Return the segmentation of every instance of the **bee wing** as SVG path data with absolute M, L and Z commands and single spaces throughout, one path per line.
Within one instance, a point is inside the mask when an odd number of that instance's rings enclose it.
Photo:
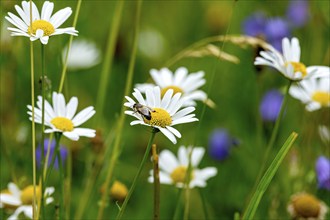
M 146 107 L 150 110 L 148 111 L 155 112 L 155 110 L 150 107 Z
M 146 115 L 150 115 L 150 109 L 146 107 L 141 108 L 139 109 L 141 113 L 141 114 Z

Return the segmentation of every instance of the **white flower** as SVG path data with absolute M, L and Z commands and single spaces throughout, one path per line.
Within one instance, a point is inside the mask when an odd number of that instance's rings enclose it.
M 178 150 L 178 158 L 176 158 L 174 154 L 168 150 L 163 150 L 159 155 L 159 165 L 160 171 L 159 173 L 160 183 L 167 184 L 172 184 L 176 186 L 181 188 L 185 185 L 187 169 L 188 169 L 189 157 L 190 152 L 192 151 L 191 156 L 191 166 L 192 166 L 190 183 L 189 184 L 189 188 L 200 187 L 206 187 L 206 181 L 217 174 L 217 169 L 214 167 L 207 167 L 203 169 L 199 169 L 197 168 L 206 150 L 202 147 L 187 147 L 181 146 Z M 154 181 L 153 170 L 151 170 L 150 175 L 148 179 L 149 183 Z
M 22 36 L 29 37 L 32 42 L 40 38 L 41 44 L 47 44 L 50 36 L 58 35 L 63 34 L 68 34 L 72 35 L 77 36 L 78 31 L 73 28 L 75 27 L 61 28 L 57 28 L 65 22 L 72 13 L 71 7 L 67 7 L 58 11 L 51 17 L 54 7 L 54 3 L 47 1 L 45 1 L 42 8 L 41 16 L 36 6 L 32 1 L 32 28 L 29 26 L 31 25 L 30 18 L 30 2 L 26 1 L 22 1 L 22 8 L 15 4 L 15 8 L 20 17 L 17 16 L 12 13 L 8 12 L 8 16 L 4 17 L 12 24 L 17 27 L 15 28 L 9 27 L 8 30 L 12 31 L 12 36 Z
M 19 215 L 24 212 L 25 217 L 32 219 L 33 215 L 33 209 L 32 205 L 34 194 L 34 186 L 30 185 L 26 187 L 22 190 L 19 189 L 17 185 L 13 183 L 9 183 L 8 185 L 8 189 L 4 191 L 0 194 L 0 208 L 7 208 L 15 209 L 15 212 L 10 216 L 9 216 L 8 220 L 15 220 L 19 219 Z M 54 193 L 55 189 L 54 187 L 47 187 L 44 192 L 45 204 L 49 204 L 53 202 L 55 200 L 50 196 Z M 41 196 L 41 188 L 38 186 L 36 186 L 36 199 Z
M 161 89 L 161 93 L 163 96 L 168 89 L 173 89 L 175 93 L 182 93 L 182 97 L 185 101 L 183 106 L 195 106 L 196 104 L 195 100 L 199 100 L 204 101 L 208 98 L 205 92 L 197 89 L 205 84 L 204 73 L 203 71 L 188 74 L 188 70 L 184 67 L 180 67 L 173 73 L 167 68 L 163 68 L 159 70 L 153 69 L 150 70 L 150 74 L 155 83 L 156 84 L 137 84 L 136 87 L 138 89 L 142 92 L 146 92 L 146 89 L 151 88 L 158 85 Z
M 289 91 L 290 95 L 295 98 L 300 100 L 300 101 L 306 105 L 306 110 L 311 111 L 317 110 L 321 108 L 322 107 L 329 107 L 330 105 L 330 75 L 328 75 L 328 77 L 321 78 L 317 79 L 318 78 L 312 78 L 304 80 L 300 82 L 296 85 L 292 85 Z
M 67 62 L 67 68 L 71 70 L 86 69 L 96 65 L 100 62 L 100 50 L 99 50 L 94 42 L 86 40 L 74 40 L 72 43 Z M 68 46 L 67 46 L 63 49 L 62 54 L 62 56 L 63 64 L 66 57 Z
M 292 38 L 291 43 L 287 37 L 282 40 L 282 46 L 283 54 L 282 54 L 274 48 L 272 48 L 268 51 L 261 51 L 260 53 L 261 57 L 257 57 L 254 63 L 256 65 L 264 65 L 273 67 L 283 74 L 287 78 L 294 81 L 298 81 L 309 78 L 318 78 L 326 76 L 329 74 L 325 69 L 329 67 L 321 66 L 311 66 L 307 67 L 302 63 L 300 61 L 300 53 L 301 53 L 300 49 L 299 40 L 296 38 Z
M 134 89 L 133 96 L 135 97 L 139 104 L 143 105 L 144 110 L 149 111 L 150 117 L 149 119 L 135 110 L 133 106 L 137 103 L 131 98 L 126 96 L 127 101 L 124 105 L 133 109 L 133 111 L 131 110 L 125 111 L 125 114 L 131 115 L 137 119 L 129 123 L 132 125 L 140 124 L 153 127 L 158 129 L 170 140 L 175 144 L 177 143 L 175 136 L 181 138 L 180 132 L 171 126 L 179 124 L 187 123 L 199 120 L 195 118 L 195 114 L 189 114 L 195 110 L 195 107 L 190 107 L 184 108 L 179 111 L 184 101 L 181 97 L 181 93 L 176 93 L 173 97 L 173 90 L 169 89 L 164 95 L 161 99 L 161 91 L 158 86 L 146 90 L 146 100 L 138 89 Z
M 66 103 L 63 94 L 54 92 L 53 93 L 52 99 L 53 105 L 52 107 L 46 99 L 45 102 L 45 125 L 50 127 L 49 129 L 45 129 L 45 133 L 60 132 L 65 136 L 74 141 L 78 140 L 80 136 L 90 137 L 95 137 L 95 130 L 86 128 L 76 128 L 85 122 L 92 117 L 95 113 L 94 107 L 90 106 L 84 109 L 75 115 L 77 109 L 78 103 L 77 97 L 72 97 L 66 106 Z M 38 96 L 37 106 L 34 110 L 35 118 L 35 122 L 41 124 L 42 122 L 42 97 Z M 29 120 L 32 120 L 32 106 L 28 105 L 29 112 L 27 113 L 31 116 Z

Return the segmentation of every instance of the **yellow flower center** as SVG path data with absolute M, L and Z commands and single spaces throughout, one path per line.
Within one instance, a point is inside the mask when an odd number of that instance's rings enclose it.
M 36 20 L 32 22 L 32 26 L 28 27 L 28 32 L 29 34 L 33 34 L 35 35 L 37 30 L 40 29 L 44 31 L 44 36 L 49 36 L 55 32 L 55 28 L 54 27 L 50 22 L 43 20 Z
M 184 183 L 186 180 L 187 167 L 183 166 L 178 166 L 180 167 L 175 168 L 171 174 L 170 173 L 170 177 L 172 178 L 173 183 Z M 191 180 L 193 177 L 193 173 L 191 173 Z
M 152 119 L 148 120 L 144 117 L 144 122 L 152 126 L 158 126 L 164 128 L 167 126 L 171 125 L 172 121 L 172 119 L 169 113 L 165 110 L 161 108 L 153 108 L 154 111 L 151 111 L 151 118 Z
M 296 212 L 299 217 L 303 217 L 305 218 L 312 217 L 316 217 L 319 215 L 320 209 L 320 204 L 319 202 L 314 196 L 306 194 L 304 194 L 296 197 L 293 202 L 293 205 Z
M 25 189 L 22 190 L 21 195 L 21 200 L 23 204 L 30 205 L 32 204 L 34 196 L 34 186 L 32 185 L 27 186 Z M 40 198 L 41 194 L 41 190 L 39 186 L 36 186 L 36 197 L 39 198 Z
M 126 186 L 120 182 L 119 181 L 115 181 L 112 186 L 110 190 L 110 196 L 114 199 L 119 201 L 123 201 L 125 199 L 128 192 L 128 190 Z
M 180 87 L 174 86 L 166 86 L 168 87 L 164 87 L 161 91 L 161 96 L 163 97 L 167 91 L 167 90 L 172 89 L 173 89 L 173 93 L 174 91 L 173 95 L 177 93 L 183 93 L 183 91 Z
M 306 67 L 303 63 L 297 62 L 289 62 L 285 65 L 291 64 L 293 66 L 294 70 L 294 72 L 301 72 L 303 77 L 305 77 L 307 75 L 307 71 Z
M 330 103 L 330 93 L 321 91 L 317 91 L 313 93 L 312 98 L 315 101 L 319 103 L 323 106 L 328 106 Z
M 64 132 L 68 131 L 72 131 L 74 127 L 74 126 L 71 120 L 68 119 L 64 117 L 56 117 L 52 119 L 51 122 L 56 128 Z

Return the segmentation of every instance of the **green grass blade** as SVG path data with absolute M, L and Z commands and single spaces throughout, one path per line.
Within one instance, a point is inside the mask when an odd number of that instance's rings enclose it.
M 261 179 L 254 194 L 253 195 L 246 209 L 242 218 L 243 220 L 247 219 L 248 220 L 253 219 L 256 211 L 263 195 L 266 190 L 267 189 L 277 170 L 284 158 L 296 139 L 298 135 L 297 133 L 293 132 L 291 134 L 279 151 L 262 178 Z

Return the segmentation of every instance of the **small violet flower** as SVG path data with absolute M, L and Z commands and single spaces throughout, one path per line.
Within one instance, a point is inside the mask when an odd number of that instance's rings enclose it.
M 308 0 L 291 0 L 287 10 L 286 16 L 289 23 L 292 27 L 300 27 L 306 24 L 306 23 L 309 19 L 309 7 Z
M 272 122 L 276 121 L 277 118 L 280 111 L 283 100 L 283 95 L 277 90 L 274 89 L 269 91 L 263 96 L 259 109 L 260 113 L 263 120 L 264 121 L 268 121 Z
M 330 160 L 327 158 L 323 156 L 321 156 L 317 159 L 316 166 L 316 170 L 318 183 L 318 187 L 320 188 L 327 189 L 329 192 L 330 190 Z
M 50 144 L 50 150 L 48 162 L 48 166 L 50 166 L 54 152 L 56 145 L 56 141 L 54 140 L 52 140 Z M 60 151 L 62 163 L 63 165 L 67 157 L 68 152 L 66 148 L 64 146 L 60 145 Z M 36 156 L 37 166 L 40 167 L 41 165 L 41 144 L 39 144 L 37 149 L 36 150 Z M 44 158 L 46 158 L 49 142 L 50 141 L 49 139 L 45 139 L 44 142 Z M 54 162 L 54 168 L 57 169 L 58 169 L 59 166 L 58 161 L 57 155 Z
M 217 160 L 221 161 L 227 158 L 229 155 L 232 147 L 236 146 L 240 143 L 239 142 L 238 140 L 230 136 L 230 135 L 226 129 L 217 129 L 213 131 L 214 132 L 210 135 L 209 142 L 209 155 L 213 158 Z

